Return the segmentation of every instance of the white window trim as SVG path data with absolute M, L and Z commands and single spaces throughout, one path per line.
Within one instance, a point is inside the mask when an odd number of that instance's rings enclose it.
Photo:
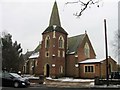
M 63 74 L 63 66 L 61 65 L 59 69 L 60 70 L 60 74 Z
M 48 34 L 45 39 L 45 48 L 47 48 L 47 43 L 48 37 L 50 41 L 50 36 Z
M 45 57 L 50 57 L 49 56 L 49 51 L 46 51 L 45 53 Z M 48 52 L 48 56 L 47 55 Z
M 84 53 L 87 58 L 90 58 L 90 48 L 88 43 L 86 41 L 84 48 Z M 86 53 L 86 49 L 88 49 L 88 53 Z
M 64 55 L 61 56 L 65 57 L 65 51 L 64 50 L 62 54 Z
M 38 61 L 36 59 L 35 63 L 35 67 L 38 66 Z
M 56 33 L 57 32 L 53 31 L 53 38 L 56 38 Z
M 84 65 L 84 73 L 95 73 L 95 65 Z M 85 72 L 85 67 L 88 66 L 86 67 L 91 66 L 93 66 L 93 72 Z
M 61 34 L 58 40 L 58 47 L 60 48 L 64 48 L 64 42 L 65 44 L 63 36 Z M 62 47 L 59 47 L 59 41 L 61 37 L 63 42 L 62 44 Z
M 58 50 L 58 57 L 60 57 L 60 50 Z

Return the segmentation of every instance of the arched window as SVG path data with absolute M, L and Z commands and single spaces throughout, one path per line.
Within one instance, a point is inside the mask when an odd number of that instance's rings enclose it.
M 60 57 L 60 50 L 58 50 L 58 57 Z
M 45 53 L 45 57 L 49 57 L 49 51 L 46 51 Z
M 49 48 L 50 44 L 50 36 L 48 35 L 45 39 L 45 48 Z
M 84 48 L 84 53 L 87 58 L 90 58 L 90 49 L 88 43 L 86 41 Z
M 62 55 L 63 53 L 63 57 L 65 57 L 65 51 L 63 51 Z
M 63 72 L 63 66 L 60 66 L 60 70 L 59 68 L 61 75 Z
M 59 48 L 64 48 L 64 40 L 63 36 L 60 36 L 59 39 Z

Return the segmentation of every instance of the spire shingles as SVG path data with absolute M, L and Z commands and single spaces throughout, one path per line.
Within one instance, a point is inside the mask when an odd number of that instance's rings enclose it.
M 50 16 L 49 26 L 58 25 L 56 26 L 61 26 L 59 15 L 59 13 L 56 1 L 55 1 L 52 11 L 51 18 Z

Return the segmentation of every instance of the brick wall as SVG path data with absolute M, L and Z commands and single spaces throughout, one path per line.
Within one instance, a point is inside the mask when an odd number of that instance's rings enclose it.
M 67 76 L 74 77 L 75 75 L 75 55 L 68 55 L 67 58 L 67 71 L 66 69 Z
M 50 67 L 50 76 L 59 76 L 61 75 L 60 70 L 60 66 L 63 66 L 63 71 L 62 75 L 65 75 L 65 60 L 66 58 L 65 57 L 67 56 L 63 57 L 63 51 L 66 52 L 67 44 L 67 35 L 62 33 L 56 32 L 55 34 L 55 38 L 53 38 L 53 32 L 51 32 L 49 33 L 43 34 L 43 38 L 42 45 L 40 51 L 40 57 L 38 61 L 38 67 L 37 72 L 39 72 L 39 74 L 44 74 L 44 67 L 47 63 Z M 64 39 L 64 48 L 59 48 L 58 43 L 59 37 L 62 35 Z M 50 46 L 49 48 L 45 48 L 45 40 L 46 36 L 50 35 L 48 36 L 50 36 Z M 49 57 L 45 57 L 45 52 L 48 51 L 49 51 Z M 58 50 L 59 50 L 61 54 L 60 53 L 60 57 L 58 57 Z M 53 69 L 52 65 L 55 64 L 55 66 Z
M 92 59 L 96 58 L 96 55 L 90 41 L 88 37 L 88 35 L 86 35 L 86 36 L 82 42 L 79 48 L 78 47 L 77 55 L 78 53 L 78 58 L 79 62 L 84 60 L 89 58 L 86 58 L 85 54 L 84 53 L 84 48 L 86 41 L 88 43 L 90 50 L 90 57 L 88 57 Z
M 83 64 L 80 64 L 80 77 L 83 78 L 95 78 L 97 76 L 102 78 L 106 78 L 106 62 L 104 59 L 103 62 L 99 63 Z M 84 71 L 84 66 L 86 65 L 93 65 L 94 67 L 95 72 L 93 72 L 91 73 L 92 72 L 88 73 L 90 72 L 86 73 Z M 117 63 L 111 58 L 108 59 L 110 64 L 112 65 L 111 69 L 113 70 L 111 71 L 117 71 Z

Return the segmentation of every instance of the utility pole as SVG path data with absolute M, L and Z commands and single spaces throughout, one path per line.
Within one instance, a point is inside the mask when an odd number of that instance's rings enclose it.
M 107 44 L 107 30 L 106 23 L 106 19 L 104 19 L 104 23 L 105 31 L 105 41 L 106 53 L 106 74 L 107 86 L 109 86 L 109 80 L 108 67 L 109 69 L 108 62 L 108 51 L 107 47 L 108 49 Z
M 2 40 L 0 35 L 0 74 L 2 71 Z M 0 88 L 2 85 L 2 80 L 0 80 Z M 2 89 L 1 87 L 0 89 Z
M 0 35 L 0 71 L 2 71 L 2 45 L 3 47 L 2 43 L 2 39 Z

